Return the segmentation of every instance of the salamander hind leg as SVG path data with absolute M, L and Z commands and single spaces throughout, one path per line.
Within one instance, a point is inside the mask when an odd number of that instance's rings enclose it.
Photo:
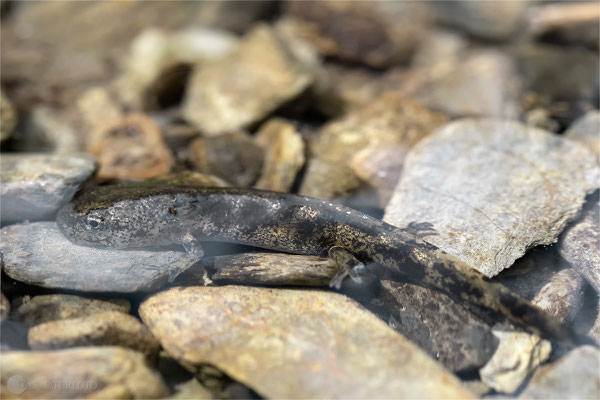
M 349 276 L 354 281 L 358 283 L 362 282 L 360 275 L 366 268 L 364 264 L 357 259 L 353 254 L 344 248 L 339 246 L 333 246 L 328 250 L 329 257 L 337 263 L 339 267 L 339 271 L 332 279 L 329 284 L 329 286 L 339 290 L 344 279 Z

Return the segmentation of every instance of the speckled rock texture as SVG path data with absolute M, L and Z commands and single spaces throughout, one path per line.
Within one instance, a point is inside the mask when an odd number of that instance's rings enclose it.
M 168 352 L 182 362 L 193 364 L 212 364 L 234 379 L 250 387 L 263 396 L 271 398 L 372 398 L 409 397 L 428 398 L 473 397 L 460 384 L 457 379 L 384 323 L 349 299 L 336 293 L 317 291 L 224 286 L 175 288 L 152 296 L 140 305 L 140 316 Z
M 92 292 L 134 292 L 154 290 L 163 286 L 201 258 L 201 255 L 191 252 L 169 250 L 165 251 L 100 249 L 75 245 L 62 235 L 55 222 L 40 222 L 28 224 L 17 224 L 6 227 L 1 230 L 0 252 L 2 253 L 3 270 L 12 278 L 24 282 L 44 287 L 76 290 Z
M 86 155 L 77 155 L 69 156 L 61 155 L 26 153 L 2 154 L 0 164 L 1 175 L 0 180 L 0 218 L 3 224 L 10 222 L 29 220 L 48 220 L 53 218 L 60 207 L 69 200 L 83 183 L 95 173 L 97 165 L 93 157 Z
M 594 288 L 596 293 L 600 295 L 600 201 L 597 192 L 589 200 L 585 206 L 580 217 L 567 227 L 561 238 L 560 247 L 560 254 L 569 262 L 573 269 L 579 272 Z
M 261 119 L 280 105 L 296 96 L 306 88 L 313 79 L 311 75 L 275 32 L 264 24 L 252 29 L 244 38 L 237 49 L 227 56 L 214 62 L 197 65 L 191 76 L 182 109 L 185 118 L 199 128 L 205 135 L 216 135 L 237 130 Z
M 159 375 L 148 367 L 144 355 L 136 351 L 119 347 L 103 346 L 95 347 L 76 348 L 53 351 L 14 351 L 4 352 L 0 358 L 1 373 L 0 386 L 3 396 L 21 398 L 53 398 L 57 399 L 90 397 L 91 398 L 163 398 L 168 395 L 167 389 Z
M 490 278 L 509 267 L 530 248 L 540 244 L 553 243 L 569 221 L 575 218 L 583 203 L 586 194 L 598 185 L 598 172 L 593 153 L 578 143 L 513 121 L 485 119 L 463 119 L 448 124 L 419 143 L 408 156 L 403 175 L 386 210 L 384 220 L 401 228 L 413 222 L 430 222 L 438 234 L 426 237 L 428 241 L 464 261 Z
M 116 311 L 108 311 L 87 316 L 43 323 L 32 327 L 28 333 L 28 342 L 31 349 L 36 350 L 45 350 L 85 346 L 114 345 L 134 349 L 150 357 L 157 355 L 160 345 L 141 322 L 133 316 Z
M 99 299 L 63 294 L 50 294 L 48 295 L 40 295 L 32 297 L 27 296 L 19 300 L 19 304 L 15 308 L 15 318 L 24 321 L 27 325 L 32 326 L 52 321 L 90 316 L 96 314 L 111 311 L 116 311 L 127 314 L 130 310 L 130 304 L 128 300 L 124 299 Z

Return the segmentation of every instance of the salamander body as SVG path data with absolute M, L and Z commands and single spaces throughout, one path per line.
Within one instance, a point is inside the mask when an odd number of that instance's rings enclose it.
M 95 247 L 125 248 L 179 244 L 192 249 L 198 241 L 218 241 L 239 243 L 267 249 L 299 254 L 327 256 L 331 248 L 342 248 L 362 262 L 376 262 L 407 277 L 416 284 L 442 291 L 454 300 L 471 308 L 475 307 L 499 320 L 513 323 L 549 339 L 572 345 L 574 336 L 569 329 L 530 303 L 499 284 L 493 282 L 463 262 L 405 230 L 398 228 L 354 210 L 329 201 L 282 193 L 244 189 L 157 185 L 153 186 L 137 186 L 118 185 L 93 188 L 79 195 L 59 212 L 57 222 L 62 232 L 75 243 Z

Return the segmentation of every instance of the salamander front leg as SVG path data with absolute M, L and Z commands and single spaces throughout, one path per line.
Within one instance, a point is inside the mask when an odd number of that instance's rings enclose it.
M 357 259 L 354 255 L 344 248 L 339 246 L 334 246 L 329 249 L 328 253 L 330 258 L 331 258 L 339 265 L 339 271 L 332 279 L 329 284 L 329 286 L 339 290 L 344 279 L 349 276 L 354 281 L 358 283 L 363 282 L 360 276 L 360 272 L 365 270 L 365 265 Z

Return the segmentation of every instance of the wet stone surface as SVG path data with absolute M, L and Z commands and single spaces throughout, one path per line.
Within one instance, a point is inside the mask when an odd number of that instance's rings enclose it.
M 478 320 L 464 308 L 454 303 L 445 295 L 435 291 L 407 283 L 382 281 L 382 294 L 369 304 L 374 307 L 383 320 L 387 320 L 390 326 L 424 350 L 433 358 L 437 360 L 447 368 L 454 371 L 469 370 L 479 367 L 486 363 L 493 354 L 498 342 L 487 325 Z
M 14 154 L 2 154 L 0 168 L 2 172 L 0 182 L 1 219 L 3 224 L 15 221 L 52 219 L 60 207 L 67 202 L 84 182 L 93 175 L 96 170 L 96 163 L 93 157 L 86 155 L 66 156 L 62 155 L 13 153 Z
M 49 294 L 23 298 L 19 299 L 15 309 L 15 318 L 24 321 L 28 326 L 33 326 L 52 321 L 83 317 L 105 312 L 116 311 L 127 314 L 130 310 L 130 304 L 128 300 L 124 299 L 99 299 L 63 294 Z
M 588 200 L 582 212 L 581 216 L 568 227 L 561 238 L 560 247 L 560 254 L 570 263 L 571 267 L 580 273 L 594 288 L 596 293 L 600 295 L 600 205 L 599 194 L 595 193 Z
M 92 292 L 137 292 L 154 290 L 163 286 L 180 273 L 199 260 L 200 255 L 181 251 L 159 251 L 99 249 L 75 245 L 63 236 L 54 222 L 39 222 L 37 223 L 12 225 L 2 229 L 0 247 L 3 263 L 3 270 L 11 277 L 19 281 L 44 287 L 68 289 Z
M 114 345 L 134 349 L 150 357 L 157 356 L 160 345 L 141 322 L 133 316 L 116 311 L 109 311 L 86 316 L 42 323 L 31 328 L 28 333 L 28 342 L 31 350 L 47 350 L 74 347 L 106 345 L 107 346 Z
M 600 362 L 599 364 L 600 354 L 598 348 L 590 346 L 582 346 L 571 351 L 553 363 L 540 367 L 534 374 L 526 387 L 518 397 L 522 399 L 543 399 L 552 398 L 575 399 L 596 399 L 600 397 Z
M 1 370 L 0 387 L 3 394 L 28 398 L 77 398 L 90 396 L 96 398 L 162 398 L 168 394 L 167 389 L 160 377 L 148 367 L 144 355 L 133 350 L 110 346 L 88 347 L 49 351 L 15 351 L 3 352 L 0 362 Z
M 458 380 L 381 321 L 344 296 L 333 293 L 316 291 L 225 286 L 212 288 L 206 287 L 174 288 L 151 297 L 140 306 L 140 314 L 144 322 L 172 356 L 183 362 L 193 364 L 212 364 L 234 379 L 246 384 L 260 394 L 267 397 L 350 397 L 355 398 L 416 396 L 426 398 L 454 397 L 471 398 L 471 394 L 462 388 Z
M 397 226 L 406 226 L 414 221 L 431 223 L 438 234 L 426 237 L 428 241 L 461 259 L 488 276 L 493 276 L 512 265 L 528 248 L 536 245 L 553 243 L 566 224 L 575 217 L 584 200 L 585 195 L 597 185 L 598 173 L 593 154 L 582 145 L 516 122 L 481 119 L 466 119 L 452 122 L 420 142 L 407 159 L 403 175 L 386 210 L 385 220 Z

